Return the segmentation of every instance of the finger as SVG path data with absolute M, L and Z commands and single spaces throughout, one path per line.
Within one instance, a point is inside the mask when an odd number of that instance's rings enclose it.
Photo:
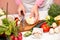
M 30 17 L 34 17 L 34 12 L 32 11 L 31 10 Z
M 25 15 L 26 11 L 27 10 L 23 10 L 23 14 Z
M 19 10 L 18 12 L 19 16 L 21 16 L 21 12 Z
M 21 16 L 21 10 L 18 10 L 18 15 Z
M 38 20 L 39 16 L 39 15 L 38 11 L 35 11 L 35 19 Z

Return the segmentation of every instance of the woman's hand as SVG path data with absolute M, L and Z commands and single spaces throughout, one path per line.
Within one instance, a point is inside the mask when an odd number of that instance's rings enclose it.
M 31 12 L 30 17 L 34 17 L 35 18 L 35 22 L 38 21 L 39 16 L 38 11 L 38 6 L 36 5 L 35 4 L 31 10 Z
M 25 9 L 23 5 L 24 4 L 20 4 L 18 7 L 18 12 L 19 16 L 23 15 L 21 13 L 22 10 L 24 15 L 25 15 L 26 10 Z

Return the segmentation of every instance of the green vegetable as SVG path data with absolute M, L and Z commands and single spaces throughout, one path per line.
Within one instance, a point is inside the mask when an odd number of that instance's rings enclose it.
M 0 34 L 4 34 L 3 33 L 8 37 L 10 37 L 11 33 L 13 33 L 13 35 L 17 37 L 18 35 L 19 29 L 18 31 L 19 27 L 16 26 L 16 21 L 10 21 L 9 19 L 5 18 L 3 19 L 2 20 L 2 25 L 0 27 Z
M 27 31 L 24 35 L 24 37 L 27 37 L 31 35 L 33 33 L 31 31 Z
M 1 34 L 5 33 L 7 36 L 10 36 L 12 32 L 15 32 L 17 30 L 13 31 L 13 29 L 17 29 L 16 26 L 16 22 L 14 21 L 10 21 L 6 18 L 2 19 L 3 26 L 2 24 L 0 27 L 0 34 Z
M 5 31 L 6 36 L 7 35 L 11 35 L 11 34 L 10 30 L 6 30 L 8 31 Z
M 3 25 L 8 26 L 9 26 L 9 22 L 10 23 L 8 19 L 7 18 L 3 18 L 5 19 L 2 19 Z
M 12 30 L 12 26 L 10 24 L 8 29 L 6 29 L 5 34 L 7 35 L 11 35 Z
M 5 28 L 0 27 L 0 34 L 3 34 L 5 30 Z
M 57 17 L 55 16 L 60 15 L 60 6 L 56 4 L 52 4 L 48 12 L 48 15 L 53 17 Z
M 55 22 L 54 18 L 50 16 L 50 19 L 46 20 L 47 23 L 50 27 L 54 21 Z

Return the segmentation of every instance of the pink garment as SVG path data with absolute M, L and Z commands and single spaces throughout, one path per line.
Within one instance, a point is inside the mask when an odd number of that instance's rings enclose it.
M 36 0 L 36 3 L 35 4 L 39 6 L 39 7 L 43 4 L 44 0 Z
M 15 1 L 18 6 L 21 2 L 21 0 L 15 0 Z
M 44 0 L 36 0 L 36 3 L 35 4 L 39 6 L 43 4 Z M 21 0 L 15 0 L 17 5 L 19 5 L 21 2 Z

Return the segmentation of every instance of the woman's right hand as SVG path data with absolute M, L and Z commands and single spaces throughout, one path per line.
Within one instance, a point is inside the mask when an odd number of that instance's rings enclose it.
M 23 15 L 21 13 L 22 10 L 24 15 L 25 15 L 26 10 L 25 9 L 23 5 L 24 4 L 20 4 L 18 7 L 18 12 L 19 16 Z

